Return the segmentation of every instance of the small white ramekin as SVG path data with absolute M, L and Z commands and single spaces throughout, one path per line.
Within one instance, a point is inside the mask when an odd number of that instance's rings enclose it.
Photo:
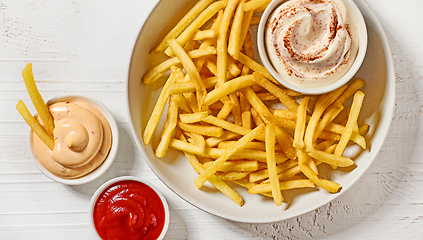
M 268 56 L 266 49 L 265 39 L 266 25 L 269 18 L 275 9 L 285 2 L 287 0 L 273 0 L 263 13 L 259 25 L 257 35 L 257 42 L 259 54 L 263 64 L 274 78 L 287 88 L 306 94 L 320 94 L 332 91 L 342 86 L 352 79 L 359 69 L 363 61 L 366 54 L 368 38 L 367 37 L 367 28 L 363 17 L 359 9 L 353 1 L 354 0 L 340 0 L 343 2 L 349 13 L 351 13 L 356 22 L 359 36 L 359 47 L 357 55 L 350 69 L 339 79 L 327 85 L 316 87 L 307 87 L 300 85 L 296 85 L 282 78 L 280 74 L 274 68 Z
M 170 218 L 170 213 L 168 204 L 163 194 L 159 190 L 156 186 L 149 182 L 140 178 L 131 176 L 122 176 L 110 180 L 105 183 L 99 187 L 92 197 L 89 205 L 88 214 L 89 227 L 94 236 L 98 240 L 102 240 L 97 231 L 95 227 L 93 215 L 95 205 L 99 196 L 110 186 L 118 182 L 129 180 L 133 181 L 137 181 L 147 185 L 159 196 L 164 207 L 165 213 L 165 220 L 162 232 L 161 233 L 157 240 L 162 240 L 166 235 L 169 226 Z
M 93 98 L 83 96 L 75 95 L 63 95 L 51 99 L 45 104 L 50 105 L 57 102 L 71 101 L 72 100 L 79 99 L 87 103 L 96 108 L 102 113 L 109 123 L 111 129 L 112 135 L 112 145 L 109 154 L 102 164 L 98 168 L 84 176 L 78 178 L 72 179 L 65 179 L 57 176 L 48 171 L 40 162 L 36 156 L 35 152 L 33 148 L 33 132 L 31 128 L 28 136 L 28 143 L 30 151 L 30 155 L 33 161 L 42 173 L 51 179 L 57 182 L 68 185 L 79 185 L 88 183 L 98 178 L 107 171 L 113 162 L 116 156 L 118 147 L 119 141 L 118 127 L 112 115 L 105 105 Z

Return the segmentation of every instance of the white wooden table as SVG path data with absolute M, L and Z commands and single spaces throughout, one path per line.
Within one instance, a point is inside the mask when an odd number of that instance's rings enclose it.
M 111 178 L 123 175 L 141 176 L 158 186 L 168 200 L 171 211 L 171 222 L 166 239 L 421 239 L 423 231 L 423 152 L 422 144 L 423 132 L 420 126 L 423 109 L 423 24 L 423 1 L 411 0 L 367 0 L 383 26 L 389 41 L 395 65 L 397 80 L 397 105 L 389 135 L 380 153 L 372 166 L 354 186 L 334 201 L 314 211 L 293 219 L 270 224 L 247 224 L 228 221 L 199 210 L 184 201 L 164 186 L 148 168 L 135 144 L 129 126 L 126 108 L 125 86 L 132 49 L 143 22 L 158 0 L 121 1 L 113 0 L 72 1 L 34 0 L 1 0 L 0 5 L 0 208 L 0 239 L 93 239 L 88 227 L 87 209 L 91 196 L 100 185 Z M 27 143 L 28 127 L 14 108 L 19 98 L 30 103 L 20 72 L 28 62 L 32 62 L 39 89 L 45 99 L 64 93 L 73 93 L 93 96 L 103 102 L 111 111 L 118 122 L 121 140 L 117 158 L 107 173 L 92 183 L 73 187 L 57 183 L 44 176 L 30 160 Z

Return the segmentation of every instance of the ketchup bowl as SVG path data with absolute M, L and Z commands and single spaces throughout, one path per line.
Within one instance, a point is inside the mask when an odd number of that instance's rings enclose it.
M 166 200 L 162 193 L 154 185 L 149 182 L 136 177 L 128 176 L 123 176 L 112 179 L 102 185 L 94 194 L 90 202 L 88 215 L 90 228 L 96 239 L 163 239 L 166 234 L 169 223 L 169 208 Z
M 101 144 L 106 143 L 106 134 L 109 136 L 107 142 L 107 147 L 100 146 L 99 150 L 94 153 L 102 156 L 94 156 L 92 161 L 85 163 L 80 166 L 66 168 L 55 162 L 51 156 L 54 153 L 43 143 L 39 144 L 40 140 L 35 135 L 31 128 L 28 137 L 28 143 L 32 160 L 42 173 L 51 179 L 62 184 L 73 185 L 78 185 L 85 184 L 99 178 L 102 174 L 106 172 L 113 162 L 116 156 L 119 142 L 119 137 L 117 124 L 109 110 L 102 103 L 95 99 L 83 96 L 75 95 L 63 95 L 51 99 L 46 103 L 48 107 L 54 104 L 62 104 L 66 107 L 59 105 L 58 108 L 65 108 L 70 104 L 77 103 L 82 105 L 91 109 L 91 112 L 85 108 L 81 109 L 91 115 L 101 114 L 97 121 L 100 122 L 102 127 L 102 140 Z M 81 135 L 74 134 L 74 129 L 71 135 L 69 131 L 64 131 L 67 137 L 70 135 L 77 137 L 73 137 L 74 142 L 80 142 Z M 86 130 L 88 135 L 93 135 L 95 132 Z M 70 174 L 68 178 L 66 174 Z M 82 110 L 78 108 L 77 110 Z

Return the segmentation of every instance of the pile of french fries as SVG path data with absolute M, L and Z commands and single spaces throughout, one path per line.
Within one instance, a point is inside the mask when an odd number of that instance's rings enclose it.
M 164 157 L 169 147 L 182 151 L 198 175 L 194 180 L 195 187 L 200 188 L 208 181 L 241 207 L 245 201 L 225 181 L 232 182 L 247 188 L 249 193 L 272 197 L 278 207 L 284 200 L 282 190 L 297 188 L 319 187 L 333 193 L 340 191 L 340 185 L 332 181 L 320 178 L 317 166 L 322 163 L 330 165 L 333 169 L 354 165 L 354 160 L 342 155 L 348 144 L 356 144 L 365 149 L 366 141 L 363 135 L 368 131 L 369 125 L 359 126 L 357 122 L 364 95 L 359 89 L 364 86 L 364 81 L 359 79 L 332 92 L 318 96 L 307 96 L 280 86 L 265 68 L 254 60 L 254 51 L 249 29 L 253 22 L 258 23 L 259 13 L 264 10 L 270 0 L 224 0 L 220 1 L 208 0 L 199 0 L 195 5 L 159 43 L 152 53 L 164 52 L 169 58 L 153 68 L 143 76 L 143 82 L 148 85 L 169 73 L 143 134 L 144 144 L 149 145 L 167 103 L 168 107 L 166 124 L 161 134 L 161 139 L 155 151 L 156 158 Z M 353 95 L 352 107 L 345 107 L 344 102 Z

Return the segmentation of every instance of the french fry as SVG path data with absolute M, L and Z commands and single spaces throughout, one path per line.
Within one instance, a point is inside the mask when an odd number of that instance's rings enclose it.
M 259 166 L 259 165 L 258 161 L 244 160 L 227 160 L 218 170 L 218 171 L 223 172 L 253 172 L 258 170 Z M 213 164 L 213 160 L 202 165 L 206 168 Z
M 265 104 L 259 99 L 255 93 L 250 87 L 245 87 L 247 88 L 240 89 L 240 91 L 245 97 L 252 107 L 255 109 L 262 119 L 266 119 L 266 116 L 271 115 L 270 111 L 269 110 Z
M 242 126 L 249 129 L 252 129 L 251 114 L 251 112 L 249 111 L 244 111 L 244 113 L 243 111 L 241 115 L 242 121 Z
M 279 117 L 294 121 L 297 121 L 297 112 L 290 111 L 286 109 L 276 109 L 274 113 L 274 115 L 279 116 Z M 308 115 L 306 115 L 306 119 L 305 120 L 307 124 L 310 119 Z
M 185 98 L 182 94 L 174 94 L 172 95 L 175 102 L 178 106 L 179 108 L 188 113 L 192 113 L 192 111 L 191 107 Z
M 297 150 L 298 161 L 298 165 L 305 176 L 318 186 L 326 190 L 331 193 L 336 193 L 340 190 L 340 186 L 339 184 L 332 181 L 318 178 L 317 174 L 309 167 L 309 164 L 310 158 L 305 151 L 305 149 L 301 149 L 303 150 Z
M 209 109 L 217 110 L 221 110 L 222 106 L 223 108 L 223 103 L 221 101 L 217 101 L 219 102 L 216 102 L 209 106 Z
M 234 124 L 242 126 L 241 109 L 240 104 L 236 93 L 231 93 L 229 96 L 230 101 L 233 103 L 232 113 L 233 121 L 234 119 Z
M 227 66 L 226 68 L 227 70 L 226 79 L 231 79 L 238 76 L 241 72 L 241 71 L 232 59 L 233 58 L 227 57 L 226 64 L 227 62 Z M 210 71 L 213 75 L 218 76 L 218 71 L 216 63 L 217 59 L 213 56 L 210 55 L 205 63 L 206 68 Z M 216 88 L 218 85 L 219 84 L 216 84 Z
M 361 79 L 357 79 L 353 82 L 352 82 L 338 98 L 336 101 L 337 102 L 340 104 L 342 104 L 351 96 L 357 91 L 364 86 L 364 81 Z
M 337 155 L 342 155 L 347 144 L 352 134 L 355 125 L 356 125 L 358 117 L 363 101 L 364 97 L 364 93 L 360 91 L 357 91 L 354 95 L 353 101 L 351 109 L 345 129 L 341 136 L 341 138 L 335 150 L 334 154 Z
M 227 117 L 231 112 L 234 105 L 231 101 L 226 101 L 223 106 L 219 112 L 216 117 L 220 119 L 226 119 Z
M 47 133 L 47 132 L 40 124 L 31 114 L 22 100 L 19 100 L 17 106 L 16 104 L 16 108 L 20 114 L 24 119 L 26 122 L 42 141 L 52 150 L 54 149 L 55 145 L 55 143 L 53 137 Z
M 258 97 L 263 101 L 267 101 L 278 100 L 278 98 L 272 94 L 268 92 L 260 92 L 254 91 L 257 92 Z M 293 97 L 297 97 L 302 95 L 303 94 L 287 89 L 282 89 L 288 96 Z M 284 109 L 277 109 L 280 110 L 286 110 Z
M 216 76 L 218 75 L 217 70 L 217 65 L 214 63 L 216 62 L 214 62 L 208 58 L 205 62 L 205 66 L 210 72 Z
M 275 127 L 276 133 L 276 138 L 278 143 L 282 150 L 288 158 L 293 159 L 297 158 L 296 157 L 296 154 L 295 149 L 293 146 L 293 141 L 291 137 L 279 126 L 277 126 Z
M 255 108 L 251 108 L 251 113 L 254 121 L 257 127 L 259 125 L 264 124 L 263 120 L 262 120 L 257 111 Z
M 203 112 L 192 113 L 186 114 L 179 114 L 179 118 L 181 122 L 186 123 L 193 123 L 201 121 L 201 119 L 208 116 L 208 112 L 207 111 L 203 111 Z
M 227 81 L 228 80 L 231 78 L 237 77 L 241 72 L 241 70 L 235 62 L 235 61 L 232 57 L 228 56 L 227 60 L 228 64 L 227 69 L 228 67 L 228 72 L 231 76 L 232 77 L 227 77 Z
M 261 16 L 253 16 L 251 20 L 251 23 L 249 24 L 254 25 L 258 25 L 260 22 Z
M 333 143 L 335 142 L 333 141 L 329 140 L 327 141 L 323 141 L 316 145 L 315 144 L 315 149 L 323 151 L 326 151 L 327 153 L 326 149 L 334 145 L 337 145 Z M 328 153 L 332 153 L 334 152 L 330 152 Z
M 236 7 L 239 0 L 229 0 L 223 14 L 222 20 L 219 29 L 217 40 L 217 72 L 218 82 L 217 86 L 219 86 L 226 82 L 228 52 L 227 51 L 227 34 L 228 28 Z
M 249 173 L 247 172 L 241 172 L 231 171 L 233 172 L 220 173 L 216 175 L 220 178 L 220 179 L 225 180 L 231 181 L 238 180 L 242 179 L 248 176 Z
M 309 122 L 307 126 L 304 138 L 304 141 L 307 152 L 311 152 L 314 150 L 313 147 L 313 138 L 315 130 L 316 127 L 321 116 L 328 106 L 334 102 L 342 93 L 347 87 L 347 85 L 344 85 L 344 86 L 337 89 L 329 93 L 320 96 L 316 104 L 316 106 Z
M 217 159 L 223 155 L 226 151 L 231 149 L 224 149 L 212 148 L 206 147 L 204 151 L 201 151 L 199 147 L 193 144 L 187 143 L 174 139 L 172 139 L 169 145 L 171 147 L 178 150 L 191 153 L 197 155 L 205 157 L 209 157 L 215 159 Z M 263 163 L 267 162 L 266 155 L 265 151 L 261 151 L 241 148 L 230 156 L 228 160 L 234 160 L 245 159 L 258 161 Z M 288 160 L 288 159 L 285 155 L 280 153 L 275 153 L 276 164 L 282 163 Z
M 344 108 L 343 105 L 335 101 L 327 110 L 318 124 L 315 130 L 314 137 L 313 141 L 316 141 L 317 138 L 327 126 L 343 109 Z
M 241 38 L 242 30 L 243 30 L 242 26 L 244 15 L 244 11 L 242 7 L 242 5 L 247 1 L 245 0 L 241 0 L 239 3 L 234 16 L 232 26 L 229 37 L 228 44 L 228 52 L 234 59 L 238 59 L 242 44 Z
M 168 116 L 167 122 L 166 122 L 162 137 L 157 148 L 156 147 L 155 155 L 157 158 L 161 158 L 165 156 L 173 133 L 175 129 L 177 124 L 178 112 L 178 108 L 177 104 L 173 101 L 171 96 L 169 101 Z
M 212 30 L 216 33 L 214 34 L 217 35 L 223 15 L 223 11 L 221 8 L 217 14 L 211 27 L 210 30 Z M 213 39 L 207 39 L 203 40 L 199 47 L 200 49 L 205 48 L 212 45 L 216 42 L 216 38 L 211 38 Z M 197 69 L 200 70 L 203 68 L 207 58 L 206 57 L 202 57 L 195 60 Z
M 204 152 L 206 146 L 205 144 L 205 140 L 203 136 L 199 134 L 191 132 L 184 132 L 185 136 L 186 135 L 192 139 L 193 139 L 194 143 L 192 144 L 196 144 L 199 147 L 200 151 Z
M 249 29 L 251 24 L 251 20 L 253 17 L 254 11 L 249 11 L 247 12 L 243 12 L 245 13 L 243 18 L 241 33 L 240 46 L 244 46 L 246 55 L 249 56 L 250 56 L 251 52 L 254 52 L 253 47 L 251 39 L 251 34 L 250 36 Z M 249 58 L 253 58 L 253 56 L 252 56 Z
M 310 97 L 306 97 L 302 99 L 298 108 L 297 117 L 296 127 L 295 129 L 293 146 L 298 149 L 302 149 L 304 146 L 304 139 L 303 141 L 306 123 L 306 114 L 309 98 Z
M 341 156 L 340 155 L 330 154 L 323 151 L 317 150 L 316 149 L 312 152 L 308 153 L 311 157 L 322 162 L 328 163 L 329 164 L 333 166 L 343 167 L 347 167 L 352 165 L 355 163 L 350 158 Z
M 213 126 L 206 126 L 200 125 L 188 124 L 180 122 L 178 122 L 178 127 L 185 131 L 191 132 L 202 135 L 214 137 L 218 137 L 222 136 L 223 132 L 223 129 L 219 127 Z
M 265 151 L 265 142 L 257 141 L 256 141 L 248 143 L 245 147 L 247 149 L 252 149 L 256 150 Z M 219 143 L 217 147 L 220 148 L 226 149 L 231 147 L 237 142 L 235 141 L 223 141 Z M 279 152 L 283 152 L 281 146 L 278 144 L 276 144 L 275 147 L 275 151 Z
M 201 120 L 208 123 L 222 128 L 233 132 L 241 135 L 245 135 L 249 134 L 252 130 L 243 127 L 213 116 L 210 115 L 206 117 Z M 264 134 L 259 134 L 258 136 L 257 134 L 257 139 L 263 141 L 265 140 Z
M 266 6 L 272 1 L 270 0 L 251 0 L 244 4 L 243 4 L 242 8 L 247 12 L 249 11 L 253 11 L 257 9 L 264 7 L 262 6 Z
M 255 72 L 254 74 L 253 72 L 253 80 L 258 84 L 267 90 L 279 99 L 282 104 L 288 109 L 292 111 L 297 111 L 298 105 L 298 103 L 290 97 L 280 88 L 265 78 L 259 73 Z
M 206 140 L 206 145 L 209 147 L 213 147 L 217 146 L 220 142 L 230 140 L 232 140 L 236 138 L 240 137 L 240 135 L 236 133 L 229 131 L 224 131 L 224 133 L 219 137 L 211 137 Z
M 197 96 L 200 101 L 199 106 L 202 102 L 201 101 L 203 97 L 207 94 L 207 91 L 203 81 L 202 80 L 199 73 L 196 68 L 193 62 L 190 58 L 189 56 L 184 50 L 176 41 L 173 37 L 167 41 L 169 46 L 180 61 L 184 67 L 191 80 L 195 85 L 197 92 L 198 96 Z
M 289 180 L 293 178 L 302 172 L 299 166 L 297 165 L 285 171 L 278 173 L 278 180 L 280 181 L 284 181 Z M 269 179 L 265 180 L 261 183 L 270 183 Z
M 188 103 L 190 107 L 192 110 L 192 112 L 199 112 L 200 110 L 198 105 L 197 98 L 195 94 L 191 92 L 187 93 L 184 93 L 183 95 Z
M 315 187 L 314 183 L 311 181 L 307 179 L 304 179 L 300 180 L 295 180 L 278 182 L 279 188 L 281 190 L 285 190 L 297 188 L 311 188 Z M 271 186 L 271 184 L 265 183 L 263 184 L 258 184 L 254 185 L 249 188 L 248 193 L 252 194 L 256 194 L 270 192 L 273 190 Z
M 252 182 L 256 182 L 261 181 L 265 179 L 269 178 L 269 171 L 267 167 L 265 169 L 251 173 L 249 176 L 249 181 Z M 280 164 L 276 165 L 276 168 L 277 174 L 284 172 L 298 165 L 297 161 L 295 160 L 289 160 Z
M 239 100 L 240 104 L 241 112 L 246 112 L 246 111 L 250 112 L 251 106 L 248 101 L 243 94 L 238 92 L 239 94 Z
M 239 57 L 238 61 L 247 66 L 254 71 L 259 73 L 265 77 L 266 78 L 272 81 L 273 83 L 278 84 L 279 84 L 277 80 L 273 78 L 273 77 L 267 70 L 267 69 L 252 59 L 245 55 L 241 52 Z
M 247 88 L 240 89 L 241 92 L 246 98 L 254 109 L 256 109 L 261 118 L 274 123 L 281 127 L 293 130 L 295 129 L 295 122 L 285 119 L 280 118 L 270 113 L 269 109 L 267 107 L 258 97 L 255 93 L 250 87 L 245 87 Z
M 362 135 L 366 134 L 368 131 L 370 126 L 367 124 L 365 124 L 359 128 L 359 134 Z
M 266 4 L 260 7 L 253 11 L 256 13 L 264 12 L 267 7 L 269 4 L 270 3 Z
M 250 33 L 247 29 L 245 35 L 244 39 L 243 48 L 245 55 L 252 59 L 254 59 L 254 49 L 253 44 Z M 250 70 L 249 66 L 243 65 L 242 73 L 240 74 L 245 75 L 249 74 Z M 258 90 L 254 89 L 256 90 L 254 91 L 260 91 Z M 259 87 L 259 85 L 255 86 L 258 87 Z M 247 26 L 242 26 L 245 27 Z
M 246 178 L 238 180 L 230 181 L 241 186 L 248 189 L 257 184 L 249 182 Z M 260 193 L 261 195 L 272 198 L 273 197 L 271 193 L 272 192 L 266 192 L 264 193 Z
M 167 40 L 171 38 L 176 38 L 193 20 L 205 9 L 214 1 L 212 0 L 199 0 L 195 5 L 176 25 L 163 39 L 158 45 L 151 53 L 152 54 L 157 52 L 161 52 L 165 50 L 167 45 Z
M 365 138 L 356 132 L 353 131 L 350 140 L 354 142 L 358 145 L 364 149 L 366 149 L 366 143 Z M 324 131 L 317 137 L 321 139 L 338 141 L 341 139 L 341 134 L 338 134 L 331 132 Z
M 201 26 L 202 26 L 209 20 L 221 9 L 225 7 L 226 3 L 223 1 L 219 1 L 211 4 L 203 11 L 199 14 L 197 18 L 185 29 L 183 31 L 177 38 L 173 37 L 168 38 L 167 40 L 168 48 L 164 52 L 169 56 L 173 56 L 174 53 L 175 55 L 174 49 L 170 48 L 169 43 L 168 41 L 173 38 L 176 40 L 179 45 L 184 46 L 192 37 Z
M 203 40 L 209 38 L 215 38 L 215 31 L 211 29 L 207 29 L 209 30 L 198 31 L 194 34 L 193 39 L 194 40 Z
M 207 180 L 220 191 L 231 199 L 237 204 L 241 207 L 244 203 L 244 200 L 240 197 L 238 193 L 237 193 L 223 181 L 215 176 L 216 175 L 213 175 Z M 195 155 L 190 153 L 184 152 L 184 153 L 194 170 L 199 174 L 204 170 L 203 166 L 199 162 Z M 186 139 L 182 136 L 181 135 L 182 141 L 186 142 Z
M 263 101 L 268 101 L 277 100 L 278 98 L 272 94 L 267 92 L 262 92 L 264 93 L 257 93 L 257 96 Z M 278 110 L 280 110 L 279 108 Z
M 161 63 L 152 69 L 143 76 L 143 82 L 148 85 L 153 83 L 158 79 L 167 71 L 173 66 L 174 66 L 180 63 L 180 61 L 177 57 L 173 57 Z M 194 59 L 197 58 L 209 55 L 216 54 L 216 49 L 213 47 L 209 47 L 204 49 L 199 49 L 188 52 L 189 57 Z
M 266 125 L 266 147 L 267 165 L 268 169 L 271 188 L 272 195 L 274 199 L 276 205 L 279 206 L 282 204 L 283 199 L 278 179 L 277 178 L 277 174 L 275 158 L 275 125 L 271 124 L 267 124 L 269 125 Z
M 168 92 L 170 95 L 175 94 L 179 94 L 191 92 L 195 92 L 196 90 L 194 83 L 190 82 L 180 82 L 176 83 L 172 83 L 169 88 Z M 217 78 L 215 77 L 211 77 L 209 78 L 203 79 L 204 84 L 206 88 L 210 88 L 214 87 L 217 81 Z
M 197 45 L 197 41 L 193 40 L 189 40 L 183 47 L 184 51 L 188 52 L 193 50 L 195 49 Z
M 149 145 L 150 142 L 154 132 L 157 127 L 166 104 L 167 100 L 169 97 L 168 93 L 168 89 L 170 84 L 175 81 L 175 77 L 174 70 L 169 77 L 166 82 L 163 88 L 155 106 L 154 105 L 153 111 L 148 121 L 143 133 L 143 140 L 145 145 Z M 172 67 L 173 70 L 177 67 Z
M 234 92 L 240 88 L 251 86 L 255 84 L 256 84 L 253 80 L 253 76 L 251 75 L 247 75 L 245 76 L 241 76 L 226 82 L 219 87 L 213 90 L 207 94 L 204 100 L 204 106 L 208 106 L 219 100 L 225 96 L 229 95 L 229 94 Z
M 243 147 L 246 143 L 250 142 L 259 135 L 262 134 L 265 127 L 264 125 L 261 125 L 252 130 L 251 132 L 244 136 L 235 144 L 233 148 L 225 150 L 225 152 L 219 158 L 215 160 L 213 165 L 206 169 L 198 176 L 195 178 L 194 182 L 198 189 L 199 188 L 206 182 L 208 178 L 216 172 L 218 168 L 222 166 L 224 162 L 230 158 L 235 152 Z
M 23 68 L 22 74 L 27 90 L 28 93 L 37 112 L 47 131 L 52 137 L 53 135 L 54 125 L 54 121 L 52 116 L 47 106 L 41 96 L 35 83 L 32 70 L 32 63 L 28 63 L 24 69 Z

